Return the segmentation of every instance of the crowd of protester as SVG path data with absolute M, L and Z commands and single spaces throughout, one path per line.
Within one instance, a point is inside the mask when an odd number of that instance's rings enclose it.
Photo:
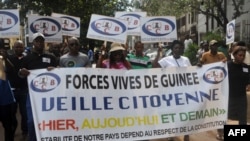
M 119 69 L 127 70 L 134 69 L 180 67 L 184 67 L 191 66 L 190 59 L 182 55 L 187 46 L 184 43 L 178 40 L 173 41 L 171 45 L 172 54 L 169 56 L 161 57 L 162 48 L 159 47 L 156 58 L 151 62 L 149 57 L 144 54 L 144 44 L 140 41 L 136 41 L 133 51 L 127 49 L 130 49 L 127 44 L 112 43 L 109 50 L 107 48 L 105 44 L 95 52 L 91 49 L 82 48 L 77 37 L 70 37 L 67 43 L 53 43 L 49 44 L 49 49 L 45 51 L 45 38 L 43 34 L 39 33 L 35 33 L 33 36 L 33 46 L 31 51 L 27 52 L 22 41 L 18 40 L 14 43 L 12 49 L 14 53 L 9 55 L 1 40 L 0 44 L 0 92 L 0 120 L 4 128 L 5 141 L 14 141 L 15 132 L 18 125 L 16 115 L 18 108 L 21 115 L 21 127 L 23 139 L 22 140 L 36 141 L 36 137 L 32 113 L 32 108 L 30 102 L 27 82 L 25 78 L 30 74 L 30 70 L 46 68 L 50 70 L 57 67 L 94 67 L 91 65 L 96 64 L 96 68 Z M 250 46 L 242 41 L 235 42 L 230 45 L 230 49 L 226 44 L 221 44 L 216 40 L 212 40 L 210 41 L 202 41 L 196 55 L 197 61 L 197 66 L 201 67 L 204 65 L 221 61 L 227 63 L 229 76 L 229 97 L 228 118 L 234 120 L 238 120 L 240 125 L 247 125 L 247 95 L 246 91 L 250 89 L 250 57 L 249 59 Z M 219 140 L 223 140 L 223 129 L 218 129 L 218 135 L 215 137 Z M 189 141 L 189 135 L 184 135 L 184 141 Z M 168 138 L 168 140 L 173 140 L 173 138 Z

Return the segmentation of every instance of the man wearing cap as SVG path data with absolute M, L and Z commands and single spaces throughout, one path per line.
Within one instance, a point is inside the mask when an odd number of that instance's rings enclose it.
M 204 64 L 214 63 L 216 62 L 223 61 L 221 62 L 226 62 L 227 60 L 226 56 L 221 52 L 218 52 L 218 42 L 216 40 L 212 40 L 209 42 L 209 46 L 210 50 L 207 52 L 203 53 L 203 54 L 200 60 L 199 60 L 200 62 L 196 65 L 200 66 Z
M 45 38 L 43 34 L 38 32 L 33 34 L 33 47 L 32 52 L 23 58 L 23 61 L 21 65 L 21 68 L 18 73 L 20 77 L 27 77 L 30 73 L 29 69 L 30 70 L 41 69 L 47 68 L 47 70 L 50 70 L 58 66 L 55 56 L 51 55 L 52 54 L 47 54 L 44 52 L 45 44 Z M 28 131 L 29 141 L 36 141 L 36 135 L 35 131 L 33 118 L 32 111 L 31 102 L 28 94 L 27 98 L 27 102 L 26 104 L 28 120 L 27 122 L 28 126 Z M 26 80 L 26 85 L 28 88 L 27 82 Z

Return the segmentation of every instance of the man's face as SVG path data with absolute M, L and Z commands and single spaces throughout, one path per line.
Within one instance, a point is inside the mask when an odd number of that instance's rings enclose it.
M 68 42 L 68 45 L 70 52 L 74 53 L 78 53 L 80 48 L 80 45 L 78 41 L 74 39 L 70 39 Z
M 59 43 L 53 43 L 51 47 L 51 51 L 55 54 L 60 54 L 60 49 L 61 47 Z
M 209 48 L 207 47 L 209 47 L 207 43 L 205 43 L 201 46 L 203 46 L 203 49 L 208 50 Z
M 144 45 L 141 43 L 140 43 L 135 47 L 136 53 L 141 54 L 142 54 L 144 49 Z
M 218 49 L 218 44 L 216 43 L 212 45 L 210 45 L 210 49 L 213 53 L 213 51 L 217 51 Z
M 44 42 L 44 38 L 42 37 L 37 37 L 37 38 L 33 40 L 34 50 L 38 52 L 43 52 L 45 46 Z
M 21 55 L 22 54 L 24 50 L 24 46 L 23 43 L 17 42 L 14 44 L 13 50 L 14 49 L 16 55 Z
M 0 47 L 0 56 L 4 56 L 6 52 L 4 48 Z
M 184 47 L 179 44 L 175 44 L 177 45 L 174 45 L 172 50 L 174 55 L 177 56 L 179 56 L 183 54 L 184 48 Z

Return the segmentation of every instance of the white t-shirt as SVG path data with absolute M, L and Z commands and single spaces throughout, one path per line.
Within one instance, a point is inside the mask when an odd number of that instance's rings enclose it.
M 64 54 L 64 55 L 60 57 L 60 59 L 59 63 L 60 67 L 91 67 L 91 63 L 87 55 L 80 52 L 79 53 L 77 56 L 72 56 L 68 54 L 70 53 Z
M 185 39 L 184 44 L 184 48 L 185 46 L 184 50 L 188 50 L 187 49 L 190 43 L 191 45 L 193 42 L 193 40 L 191 39 Z
M 180 56 L 180 58 L 176 59 L 172 56 L 174 55 L 169 56 L 165 57 L 158 61 L 158 62 L 162 68 L 173 67 L 184 67 L 191 66 L 191 64 L 188 58 L 184 56 Z

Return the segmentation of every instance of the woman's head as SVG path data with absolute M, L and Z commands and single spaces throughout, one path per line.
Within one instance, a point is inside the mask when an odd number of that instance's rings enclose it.
M 172 43 L 171 47 L 172 53 L 175 58 L 179 58 L 183 53 L 184 51 L 184 47 L 183 43 L 178 40 L 174 40 Z
M 232 53 L 234 57 L 234 62 L 239 63 L 243 63 L 243 62 L 245 58 L 246 51 L 246 47 L 242 46 L 236 46 L 235 48 L 234 46 Z
M 110 60 L 119 61 L 125 58 L 124 55 L 123 51 L 125 50 L 120 43 L 112 43 L 111 46 L 109 53 L 110 53 Z

